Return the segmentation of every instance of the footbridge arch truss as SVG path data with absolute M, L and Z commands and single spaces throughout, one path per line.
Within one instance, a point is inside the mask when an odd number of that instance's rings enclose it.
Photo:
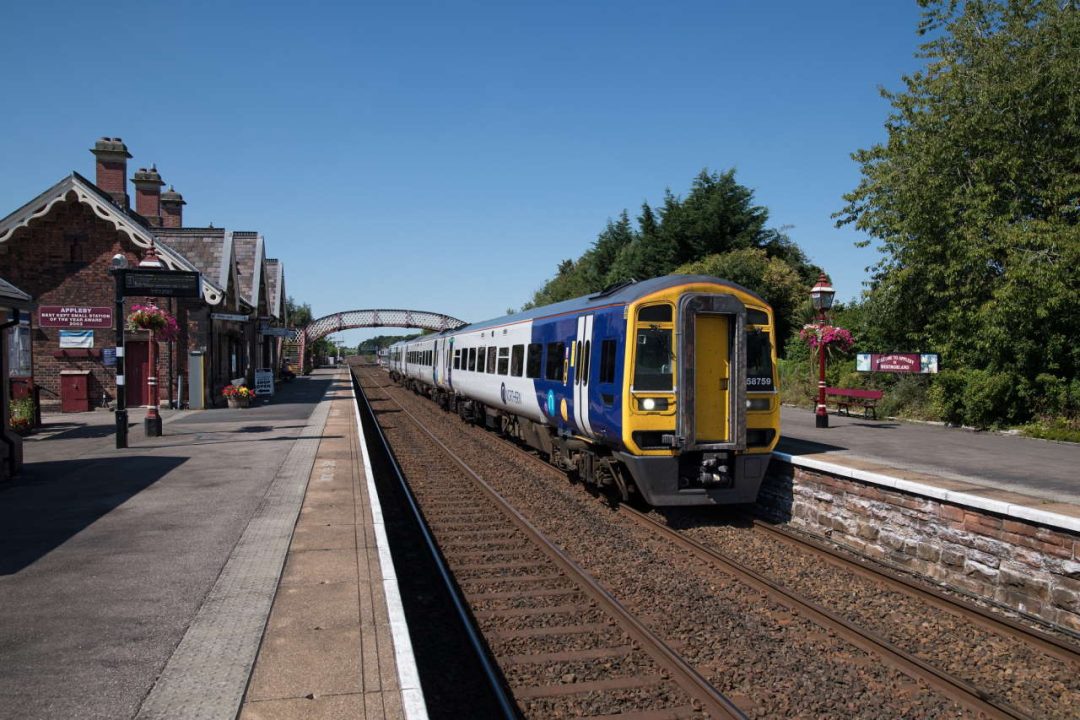
M 304 328 L 295 330 L 290 340 L 299 343 L 300 358 L 303 358 L 307 345 L 335 332 L 359 328 L 382 327 L 416 328 L 437 331 L 457 328 L 465 325 L 465 322 L 447 315 L 433 312 L 402 309 L 362 309 L 335 313 L 314 320 Z

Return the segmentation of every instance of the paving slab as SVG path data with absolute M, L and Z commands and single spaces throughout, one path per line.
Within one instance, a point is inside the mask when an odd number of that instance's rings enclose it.
M 234 557 L 258 557 L 242 540 L 247 529 L 266 520 L 283 493 L 282 472 L 302 470 L 301 484 L 308 481 L 300 447 L 317 447 L 324 430 L 316 411 L 326 391 L 352 392 L 344 372 L 321 372 L 285 386 L 270 404 L 243 410 L 164 411 L 163 437 L 145 438 L 137 410 L 133 409 L 129 449 L 115 449 L 113 416 L 106 412 L 47 418 L 44 432 L 27 437 L 25 473 L 14 482 L 0 488 L 0 604 L 5 610 L 0 629 L 0 718 L 133 718 L 198 614 L 244 593 L 215 598 L 211 593 Z M 242 644 L 223 644 L 225 672 L 196 690 L 199 696 L 213 696 L 242 653 Z M 230 716 L 234 716 L 248 675 L 242 669 Z M 282 563 L 279 558 L 267 595 L 271 598 Z M 250 640 L 252 658 L 266 614 Z M 186 710 L 177 717 L 197 717 Z

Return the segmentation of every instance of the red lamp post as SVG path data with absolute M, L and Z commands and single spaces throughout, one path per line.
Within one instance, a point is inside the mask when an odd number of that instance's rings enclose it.
M 148 356 L 148 369 L 147 378 L 149 397 L 149 406 L 144 421 L 144 430 L 147 437 L 159 437 L 162 433 L 162 422 L 159 412 L 159 397 L 157 385 L 156 347 L 153 329 L 149 329 Z M 148 268 L 161 269 L 163 265 L 157 256 L 153 241 L 146 255 L 139 265 L 140 268 Z
M 820 341 L 824 334 L 824 329 L 826 325 L 826 313 L 832 307 L 835 292 L 827 276 L 822 272 L 817 282 L 811 290 L 810 294 L 813 307 L 818 312 L 818 320 L 821 333 L 818 344 L 819 366 L 818 399 L 816 410 L 816 428 L 828 428 L 828 418 L 826 402 L 826 349 Z

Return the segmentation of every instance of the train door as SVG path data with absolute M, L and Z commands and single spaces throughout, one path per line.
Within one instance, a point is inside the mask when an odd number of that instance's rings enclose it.
M 592 429 L 589 417 L 589 376 L 590 372 L 593 328 L 594 315 L 578 317 L 577 333 L 575 347 L 575 364 L 573 396 L 574 420 L 580 431 L 589 436 L 593 435 Z
M 730 315 L 697 314 L 695 318 L 694 368 L 695 384 L 695 428 L 697 441 L 705 443 L 725 443 L 730 441 L 729 400 L 731 366 L 729 349 Z

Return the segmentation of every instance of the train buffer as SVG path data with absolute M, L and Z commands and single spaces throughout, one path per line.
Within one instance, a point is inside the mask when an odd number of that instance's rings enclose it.
M 838 414 L 850 416 L 850 406 L 854 404 L 861 405 L 863 409 L 863 417 L 872 418 L 876 420 L 876 403 L 883 397 L 883 392 L 879 390 L 852 388 L 837 388 L 827 387 L 825 391 L 827 396 L 835 397 Z

